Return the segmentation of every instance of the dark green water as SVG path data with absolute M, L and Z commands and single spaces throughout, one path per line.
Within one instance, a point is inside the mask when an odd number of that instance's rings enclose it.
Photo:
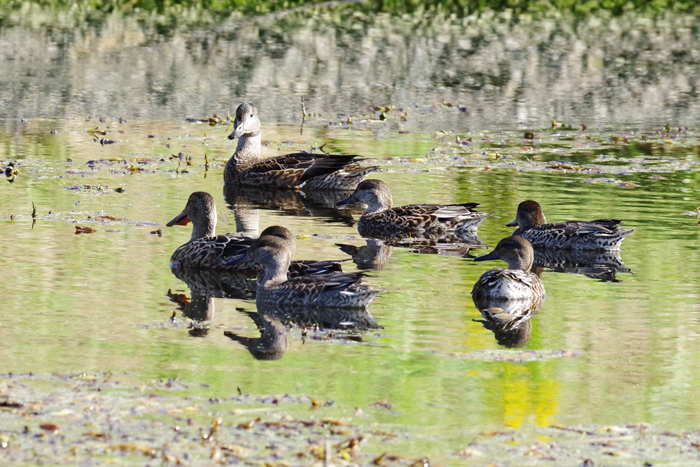
M 628 18 L 607 25 L 546 22 L 514 25 L 482 21 L 465 26 L 441 22 L 411 34 L 410 24 L 379 18 L 343 28 L 318 16 L 294 21 L 247 23 L 240 28 L 158 34 L 118 17 L 105 25 L 42 29 L 23 23 L 0 30 L 0 114 L 0 161 L 15 161 L 20 174 L 13 184 L 0 180 L 0 233 L 4 246 L 0 264 L 4 317 L 0 326 L 1 372 L 130 371 L 145 379 L 174 376 L 211 385 L 201 393 L 212 396 L 233 394 L 238 386 L 248 393 L 301 393 L 322 396 L 348 408 L 388 399 L 394 407 L 378 420 L 419 434 L 408 443 L 408 453 L 419 455 L 438 446 L 461 447 L 466 430 L 558 424 L 616 424 L 642 421 L 677 429 L 697 429 L 700 349 L 698 219 L 687 214 L 698 206 L 697 32 L 685 17 L 658 21 Z M 219 208 L 219 232 L 235 232 L 234 216 L 223 197 L 222 168 L 234 148 L 226 127 L 184 121 L 233 111 L 243 100 L 257 103 L 263 119 L 264 154 L 269 156 L 327 144 L 325 150 L 374 158 L 398 205 L 422 202 L 479 202 L 492 215 L 479 229 L 479 238 L 492 248 L 508 232 L 519 201 L 537 198 L 550 220 L 615 217 L 636 230 L 624 243 L 621 258 L 632 273 L 618 275 L 619 282 L 604 282 L 580 275 L 544 272 L 543 279 L 548 296 L 521 351 L 566 351 L 565 357 L 526 361 L 496 361 L 481 351 L 504 349 L 482 322 L 468 292 L 481 274 L 493 266 L 457 256 L 423 255 L 394 246 L 389 262 L 369 280 L 384 291 L 369 308 L 382 329 L 362 334 L 362 342 L 305 338 L 297 328 L 288 332 L 289 349 L 279 361 L 260 361 L 223 334 L 227 330 L 257 338 L 256 326 L 238 308 L 255 311 L 255 303 L 214 297 L 214 314 L 207 336 L 194 337 L 168 320 L 177 308 L 167 297 L 168 290 L 189 292 L 167 267 L 170 253 L 189 238 L 189 228 L 163 226 L 182 209 L 191 191 L 212 192 Z M 297 258 L 346 258 L 335 243 L 365 244 L 339 210 L 301 216 L 296 206 L 248 211 L 251 229 L 282 223 L 299 236 Z M 552 119 L 587 127 L 586 131 L 550 130 Z M 300 133 L 302 95 L 311 115 Z M 375 105 L 394 105 L 381 122 Z M 96 228 L 96 233 L 75 235 L 75 225 Z M 169 156 L 180 153 L 193 157 L 191 166 Z M 547 167 L 554 160 L 577 170 Z M 24 48 L 11 57 L 7 43 Z M 32 226 L 32 202 L 38 209 Z

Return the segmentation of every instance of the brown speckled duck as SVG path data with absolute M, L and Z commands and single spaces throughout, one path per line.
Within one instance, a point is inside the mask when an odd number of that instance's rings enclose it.
M 623 229 L 618 225 L 622 221 L 611 219 L 607 219 L 588 221 L 567 221 L 555 223 L 547 223 L 540 204 L 535 201 L 528 200 L 519 203 L 515 221 L 510 222 L 506 226 L 519 226 L 512 235 L 522 236 L 528 240 L 534 247 L 568 249 L 591 250 L 619 250 L 620 245 L 626 236 L 634 231 Z
M 280 304 L 287 306 L 353 308 L 366 307 L 380 292 L 362 283 L 364 273 L 333 273 L 317 275 L 311 275 L 289 278 L 287 272 L 292 259 L 293 249 L 288 242 L 274 235 L 261 235 L 248 249 L 246 257 L 236 258 L 235 262 L 253 261 L 264 267 L 258 278 L 256 301 L 260 306 Z
M 205 192 L 194 192 L 190 196 L 184 210 L 169 222 L 166 226 L 193 224 L 191 240 L 177 248 L 171 257 L 170 262 L 172 268 L 203 269 L 226 271 L 248 271 L 254 274 L 261 269 L 259 265 L 250 262 L 236 263 L 235 259 L 245 256 L 250 246 L 254 243 L 255 239 L 228 235 L 216 235 L 215 230 L 217 222 L 217 217 L 215 203 L 213 197 Z M 338 261 L 294 261 L 289 270 L 290 276 L 317 274 L 322 274 L 334 271 L 343 271 Z M 280 226 L 272 226 L 264 230 L 261 235 L 271 235 L 290 246 L 293 252 L 294 244 L 294 238 L 289 230 Z
M 364 167 L 357 164 L 359 156 L 350 156 L 304 153 L 289 154 L 265 159 L 261 159 L 261 125 L 256 107 L 248 102 L 237 107 L 234 123 L 234 131 L 229 135 L 229 139 L 239 138 L 236 150 L 227 163 L 224 170 L 224 181 L 226 185 L 241 186 L 256 188 L 261 187 L 295 189 L 303 186 L 305 190 L 352 190 L 371 172 L 379 167 Z
M 544 285 L 539 277 L 530 271 L 534 260 L 534 251 L 529 241 L 522 237 L 516 236 L 510 236 L 501 240 L 493 251 L 486 255 L 476 258 L 475 261 L 480 261 L 500 259 L 509 264 L 507 269 L 495 268 L 483 273 L 472 289 L 472 295 L 477 297 L 496 298 L 511 300 L 526 300 L 545 295 Z
M 341 205 L 357 202 L 362 202 L 368 206 L 365 212 L 360 218 L 357 225 L 359 233 L 364 237 L 374 237 L 378 238 L 421 235 L 438 236 L 443 235 L 450 231 L 463 231 L 476 229 L 489 215 L 483 212 L 476 211 L 477 203 L 453 204 L 448 205 L 428 204 L 417 204 L 392 208 L 392 198 L 388 186 L 380 180 L 371 179 L 363 181 L 359 184 L 352 195 L 336 204 Z

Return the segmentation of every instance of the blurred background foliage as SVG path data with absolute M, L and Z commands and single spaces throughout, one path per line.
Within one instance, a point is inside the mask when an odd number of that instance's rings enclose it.
M 335 7 L 345 7 L 349 5 L 364 13 L 418 14 L 423 13 L 441 14 L 459 18 L 487 13 L 508 11 L 515 15 L 526 13 L 531 14 L 569 14 L 577 16 L 593 13 L 608 15 L 619 15 L 629 11 L 648 14 L 662 14 L 669 11 L 694 14 L 700 13 L 700 3 L 694 0 L 488 0 L 345 0 L 335 1 L 313 0 L 0 0 L 0 19 L 6 20 L 12 12 L 37 10 L 69 11 L 73 14 L 89 16 L 97 20 L 101 15 L 118 12 L 129 14 L 153 14 L 178 16 L 184 13 L 195 14 L 203 19 L 226 17 L 232 15 L 259 15 L 288 11 L 296 8 Z

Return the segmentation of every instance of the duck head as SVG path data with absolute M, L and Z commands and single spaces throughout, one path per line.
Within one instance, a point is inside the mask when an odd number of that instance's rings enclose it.
M 517 236 L 511 236 L 500 240 L 495 249 L 490 254 L 475 258 L 475 261 L 482 261 L 500 259 L 508 264 L 508 269 L 517 269 L 527 271 L 531 269 L 534 259 L 534 251 L 529 241 L 523 237 Z
M 539 225 L 545 224 L 546 220 L 541 207 L 538 202 L 532 200 L 528 200 L 520 203 L 517 210 L 516 219 L 505 225 L 509 227 L 518 227 L 524 230 L 528 230 Z
M 258 117 L 258 112 L 256 107 L 251 103 L 245 103 L 238 106 L 234 122 L 234 131 L 227 137 L 231 140 L 245 136 L 256 136 L 260 134 L 261 130 L 261 123 Z
M 187 226 L 191 221 L 193 224 L 192 240 L 212 236 L 214 235 L 217 222 L 217 217 L 214 199 L 209 193 L 203 192 L 193 192 L 190 196 L 186 205 L 183 211 L 166 224 L 167 228 L 176 225 L 182 225 Z
M 387 185 L 380 180 L 372 179 L 361 181 L 356 188 L 352 195 L 336 203 L 336 206 L 344 205 L 355 202 L 361 202 L 368 206 L 366 213 L 370 213 L 390 209 L 393 203 L 390 191 Z

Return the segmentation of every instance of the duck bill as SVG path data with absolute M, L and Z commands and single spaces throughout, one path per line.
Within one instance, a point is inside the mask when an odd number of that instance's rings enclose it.
M 246 253 L 236 256 L 225 262 L 226 266 L 229 266 L 239 264 L 246 262 L 252 261 L 252 259 L 249 255 L 247 250 Z
M 171 227 L 175 225 L 179 225 L 186 226 L 191 222 L 191 220 L 184 212 L 182 213 L 181 213 L 166 224 L 167 227 Z
M 517 227 L 519 226 L 516 219 L 506 224 L 507 227 Z
M 229 134 L 228 139 L 232 140 L 238 138 L 239 138 L 244 135 L 247 131 L 244 125 L 244 123 L 240 122 L 236 119 L 234 122 L 234 130 L 233 132 Z
M 338 206 L 349 204 L 353 203 L 357 201 L 355 198 L 354 194 L 353 194 L 348 197 L 337 202 L 335 205 Z
M 490 253 L 486 255 L 481 256 L 474 259 L 474 261 L 480 261 L 495 260 L 499 259 L 495 251 L 495 250 Z

